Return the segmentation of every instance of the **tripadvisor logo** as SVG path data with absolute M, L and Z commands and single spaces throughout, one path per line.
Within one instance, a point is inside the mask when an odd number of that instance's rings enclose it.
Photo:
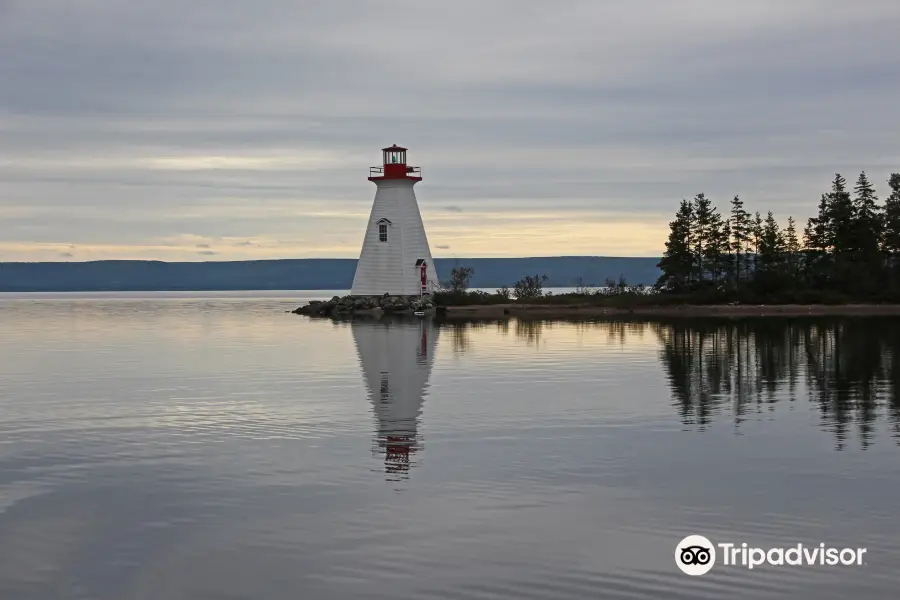
M 735 566 L 744 567 L 750 570 L 763 565 L 782 566 L 860 566 L 864 564 L 863 557 L 867 548 L 843 548 L 829 547 L 822 543 L 810 546 L 801 543 L 788 547 L 761 548 L 748 546 L 748 544 L 723 543 L 713 544 L 708 538 L 698 535 L 690 535 L 677 544 L 674 554 L 676 564 L 683 573 L 693 576 L 703 575 L 709 572 L 717 562 L 717 555 L 722 566 Z
M 698 535 L 692 535 L 685 538 L 675 547 L 675 561 L 679 568 L 688 575 L 695 576 L 706 574 L 716 563 L 716 548 L 708 538 Z

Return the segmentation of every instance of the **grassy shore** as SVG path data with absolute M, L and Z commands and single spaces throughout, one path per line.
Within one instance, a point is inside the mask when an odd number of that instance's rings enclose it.
M 632 315 L 654 317 L 732 317 L 777 316 L 900 316 L 900 303 L 880 300 L 859 302 L 834 294 L 781 295 L 766 298 L 748 297 L 736 301 L 732 298 L 724 299 L 715 295 L 698 293 L 684 295 L 648 293 L 641 291 L 608 294 L 594 293 L 543 295 L 528 299 L 513 300 L 498 294 L 487 294 L 480 292 L 469 292 L 435 295 L 436 305 L 445 307 L 439 311 L 449 318 L 494 318 L 509 316 L 545 318 L 612 317 Z
M 466 319 L 481 318 L 492 319 L 507 316 L 545 318 L 580 318 L 630 316 L 665 317 L 755 317 L 778 316 L 900 316 L 900 304 L 850 304 L 834 305 L 812 304 L 808 305 L 788 304 L 758 305 L 732 304 L 710 305 L 643 305 L 631 307 L 620 307 L 591 304 L 537 304 L 510 303 L 504 304 L 453 306 L 446 307 L 446 319 L 461 318 Z

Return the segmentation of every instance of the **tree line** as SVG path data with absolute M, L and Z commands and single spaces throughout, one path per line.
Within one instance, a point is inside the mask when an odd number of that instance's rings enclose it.
M 809 218 L 801 233 L 793 217 L 788 217 L 785 226 L 780 225 L 770 210 L 764 218 L 759 212 L 749 213 L 739 195 L 731 199 L 729 215 L 724 216 L 702 192 L 691 200 L 682 200 L 670 227 L 665 253 L 658 265 L 662 272 L 656 286 L 659 291 L 722 300 L 779 299 L 784 301 L 834 299 L 900 300 L 900 173 L 891 174 L 888 183 L 891 191 L 882 205 L 866 173 L 862 171 L 851 193 L 845 180 L 839 173 L 834 176 L 830 191 L 821 195 L 816 216 Z

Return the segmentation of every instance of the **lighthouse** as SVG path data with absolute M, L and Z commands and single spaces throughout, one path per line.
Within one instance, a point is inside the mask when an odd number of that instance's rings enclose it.
M 386 475 L 390 479 L 406 477 L 410 467 L 414 465 L 412 457 L 420 451 L 422 441 L 418 429 L 432 369 L 439 331 L 428 318 L 417 322 L 401 321 L 376 322 L 355 320 L 350 324 L 374 417 L 376 430 L 373 447 L 376 454 L 383 457 Z
M 394 145 L 382 150 L 382 165 L 370 168 L 369 179 L 377 188 L 351 290 L 352 296 L 380 296 L 386 294 L 401 296 L 417 296 L 433 292 L 438 280 L 413 186 L 421 180 L 421 168 L 407 165 L 407 149 Z

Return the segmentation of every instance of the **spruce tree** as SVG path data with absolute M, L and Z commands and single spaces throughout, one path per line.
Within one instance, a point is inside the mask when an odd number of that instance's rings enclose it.
M 884 251 L 892 254 L 900 252 L 900 173 L 892 173 L 888 182 L 892 190 L 885 202 L 882 238 L 882 246 Z
M 804 234 L 806 249 L 825 254 L 833 249 L 833 241 L 832 236 L 833 230 L 833 226 L 830 220 L 829 199 L 829 194 L 821 194 L 817 217 L 808 219 L 807 227 Z
M 883 215 L 874 189 L 863 170 L 854 189 L 855 193 L 853 200 L 853 243 L 855 254 L 851 261 L 853 265 L 853 275 L 856 281 L 854 285 L 858 286 L 863 293 L 879 293 L 883 285 L 883 264 L 880 245 Z
M 772 211 L 768 211 L 762 230 L 760 238 L 759 255 L 760 271 L 775 272 L 781 263 L 785 253 L 785 239 L 777 222 L 775 219 Z
M 874 188 L 863 171 L 860 175 L 855 188 L 856 195 L 853 200 L 854 232 L 856 250 L 862 252 L 864 260 L 870 260 L 877 255 L 882 225 L 882 214 L 881 209 L 877 204 L 878 199 Z
M 892 284 L 900 283 L 900 245 L 900 173 L 892 173 L 888 181 L 891 191 L 885 202 L 883 215 L 882 248 L 885 253 Z
M 760 245 L 763 232 L 763 222 L 759 211 L 756 211 L 752 220 L 750 233 L 754 254 L 753 258 L 754 274 L 758 271 L 759 264 Z
M 748 248 L 750 237 L 750 215 L 744 208 L 743 201 L 736 194 L 731 203 L 731 210 L 730 225 L 731 239 L 730 250 L 734 257 L 734 277 L 735 285 L 739 287 L 747 270 L 748 260 Z
M 719 264 L 718 269 L 721 274 L 724 281 L 725 287 L 733 287 L 733 283 L 735 279 L 734 271 L 735 267 L 735 258 L 731 248 L 731 230 L 730 219 L 727 218 L 722 221 L 717 241 L 719 249 Z
M 827 199 L 826 239 L 830 241 L 836 254 L 851 252 L 855 250 L 854 229 L 854 207 L 850 194 L 846 189 L 846 181 L 840 174 L 836 174 L 832 184 L 832 190 Z
M 809 219 L 804 234 L 804 250 L 803 275 L 807 282 L 818 288 L 825 286 L 829 278 L 829 269 L 834 248 L 834 227 L 831 220 L 830 201 L 830 194 L 821 194 L 817 216 Z
M 714 210 L 709 199 L 701 192 L 693 199 L 693 221 L 692 238 L 693 246 L 692 250 L 695 261 L 695 267 L 696 275 L 701 283 L 706 280 L 706 273 L 708 269 L 709 245 L 713 236 L 714 216 Z
M 717 209 L 712 208 L 709 221 L 708 236 L 707 241 L 704 247 L 704 254 L 703 261 L 713 283 L 718 285 L 725 269 L 725 261 L 728 251 L 728 239 L 725 233 L 725 223 Z
M 792 281 L 797 277 L 798 269 L 798 264 L 801 248 L 796 229 L 796 223 L 792 216 L 788 216 L 788 223 L 783 235 L 784 241 L 784 248 L 786 255 L 786 266 L 788 275 L 791 279 L 792 285 L 796 285 L 796 281 Z
M 854 284 L 854 257 L 857 252 L 855 210 L 850 194 L 846 188 L 846 181 L 840 174 L 836 174 L 832 184 L 832 190 L 828 195 L 828 215 L 831 228 L 830 234 L 833 247 L 833 261 L 825 267 L 836 290 L 850 292 Z
M 685 292 L 691 288 L 694 265 L 694 258 L 692 252 L 692 234 L 694 217 L 692 203 L 686 200 L 682 200 L 674 221 L 670 222 L 670 233 L 666 246 L 666 250 L 658 266 L 662 273 L 656 285 L 660 289 L 676 292 Z

